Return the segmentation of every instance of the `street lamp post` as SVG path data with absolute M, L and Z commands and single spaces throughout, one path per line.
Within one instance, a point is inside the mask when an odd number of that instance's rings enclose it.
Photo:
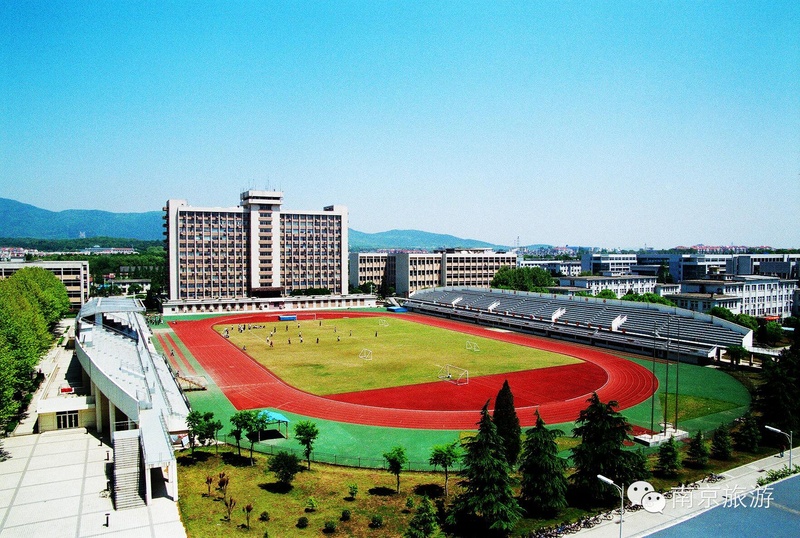
M 622 538 L 623 533 L 623 529 L 622 527 L 623 523 L 624 509 L 624 492 L 623 488 L 618 485 L 612 480 L 598 473 L 597 478 L 607 484 L 614 486 L 620 493 L 620 503 L 621 509 L 620 513 L 619 530 L 619 534 L 620 538 Z
M 792 450 L 793 446 L 792 437 L 792 431 L 790 430 L 788 434 L 777 428 L 767 425 L 764 429 L 786 436 L 789 442 L 789 468 L 791 473 L 793 469 L 792 464 Z

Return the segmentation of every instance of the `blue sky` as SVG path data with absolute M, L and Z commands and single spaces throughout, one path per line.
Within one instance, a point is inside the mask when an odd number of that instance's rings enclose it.
M 283 189 L 287 209 L 318 209 L 334 203 L 349 206 L 351 228 L 366 232 L 413 228 L 511 245 L 539 243 L 624 247 L 724 244 L 800 246 L 800 2 L 291 2 L 19 2 L 0 2 L 0 195 L 48 209 L 100 209 L 118 212 L 158 211 L 169 198 L 181 198 L 196 206 L 235 206 L 242 189 Z

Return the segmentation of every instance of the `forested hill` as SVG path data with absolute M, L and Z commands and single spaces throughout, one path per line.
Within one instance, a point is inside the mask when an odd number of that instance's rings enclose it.
M 0 237 L 9 238 L 69 239 L 84 237 L 89 238 L 102 236 L 146 240 L 159 240 L 163 238 L 163 213 L 159 211 L 140 213 L 117 213 L 95 210 L 68 210 L 54 212 L 5 198 L 0 198 Z
M 24 238 L 44 240 L 76 240 L 84 236 L 89 243 L 111 246 L 109 238 L 149 241 L 163 241 L 163 212 L 155 211 L 140 213 L 118 213 L 95 210 L 67 210 L 54 212 L 9 199 L 0 198 L 0 237 L 5 241 Z M 381 249 L 432 250 L 446 248 L 489 248 L 502 249 L 506 247 L 482 241 L 416 230 L 391 230 L 386 232 L 366 233 L 349 229 L 349 251 L 364 251 Z M 4 246 L 24 246 L 18 244 Z

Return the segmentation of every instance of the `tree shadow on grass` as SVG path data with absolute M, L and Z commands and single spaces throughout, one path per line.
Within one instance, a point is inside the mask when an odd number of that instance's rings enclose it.
M 191 466 L 206 461 L 213 455 L 206 452 L 200 451 L 196 451 L 193 456 L 190 452 L 177 457 L 177 464 L 181 466 Z
M 420 484 L 414 487 L 414 493 L 421 496 L 426 496 L 431 499 L 439 498 L 444 496 L 444 489 L 441 485 L 435 484 L 429 483 L 431 484 Z
M 394 489 L 382 486 L 377 486 L 368 490 L 369 495 L 384 496 L 388 496 L 395 495 L 396 491 Z
M 221 456 L 224 463 L 231 466 L 236 467 L 247 467 L 251 466 L 251 462 L 248 456 L 240 456 L 235 452 L 223 452 Z
M 293 485 L 280 482 L 272 482 L 270 483 L 262 483 L 257 486 L 262 489 L 271 493 L 280 494 L 286 494 L 293 490 Z

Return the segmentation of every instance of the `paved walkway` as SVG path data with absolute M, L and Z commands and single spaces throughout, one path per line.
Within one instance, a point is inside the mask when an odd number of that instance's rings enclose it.
M 169 538 L 186 536 L 176 504 L 164 492 L 148 506 L 136 509 L 115 511 L 110 498 L 104 493 L 110 481 L 113 451 L 108 445 L 83 429 L 74 429 L 10 437 L 3 440 L 3 448 L 9 455 L 8 459 L 0 463 L 0 538 L 76 538 L 100 536 Z
M 776 470 L 788 465 L 789 455 L 787 450 L 785 457 L 771 456 L 725 472 L 725 479 L 716 483 L 702 484 L 700 488 L 688 491 L 683 495 L 674 495 L 672 499 L 666 499 L 663 512 L 650 512 L 643 510 L 625 513 L 622 537 L 656 536 L 662 538 L 703 536 L 726 537 L 751 536 L 790 537 L 798 536 L 800 527 L 800 497 L 795 493 L 800 477 L 796 476 L 756 491 L 758 478 L 766 475 L 766 470 Z M 592 528 L 579 531 L 577 535 L 587 538 L 592 537 L 603 538 L 619 536 L 619 519 L 616 515 L 613 521 L 606 521 Z M 795 448 L 792 454 L 793 466 L 800 464 L 800 448 Z M 752 529 L 759 529 L 758 533 L 753 534 Z

